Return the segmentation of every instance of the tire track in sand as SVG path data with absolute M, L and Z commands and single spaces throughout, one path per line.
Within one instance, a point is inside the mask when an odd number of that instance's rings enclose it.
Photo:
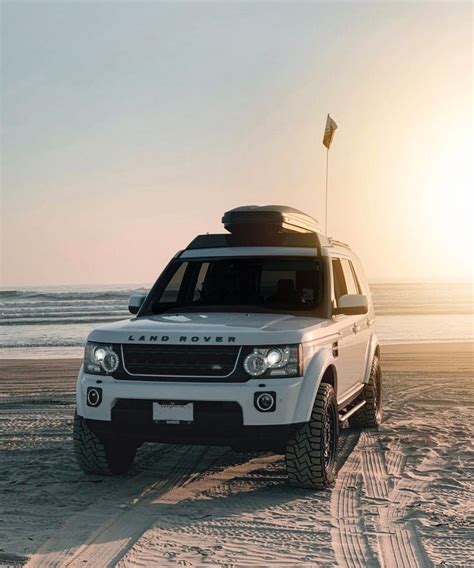
M 93 566 L 114 566 L 133 546 L 156 519 L 158 506 L 183 500 L 193 495 L 197 491 L 193 487 L 195 481 L 200 490 L 213 487 L 220 484 L 244 471 L 261 468 L 263 464 L 278 460 L 277 456 L 270 456 L 247 461 L 243 464 L 233 465 L 229 450 L 225 448 L 170 446 L 167 451 L 165 463 L 159 462 L 157 470 L 150 470 L 142 475 L 145 487 L 137 497 L 131 498 L 128 505 L 119 505 L 116 501 L 96 504 L 68 520 L 65 525 L 30 558 L 27 567 L 72 567 L 88 565 Z M 151 477 L 159 478 L 157 482 L 146 483 Z M 116 507 L 127 507 L 119 512 Z M 222 465 L 231 465 L 222 470 Z
M 332 497 L 332 509 L 334 518 L 338 520 L 333 529 L 333 544 L 338 565 L 350 567 L 381 566 L 388 568 L 424 568 L 432 565 L 421 545 L 413 521 L 403 521 L 407 508 L 427 482 L 401 476 L 407 459 L 398 443 L 388 450 L 382 447 L 379 433 L 366 431 L 361 434 L 359 445 L 349 458 L 346 469 L 340 472 Z
M 417 567 L 424 568 L 432 565 L 421 547 L 413 522 L 399 522 L 405 515 L 407 506 L 427 483 L 402 476 L 405 460 L 401 456 L 389 459 L 391 472 L 389 475 L 386 460 L 386 452 L 381 443 L 378 433 L 366 431 L 361 438 L 362 446 L 362 470 L 365 482 L 367 497 L 380 500 L 375 506 L 377 513 L 374 522 L 379 554 L 383 566 L 390 568 L 410 568 Z M 397 454 L 402 453 L 399 443 L 387 452 Z
M 40 548 L 29 560 L 27 567 L 76 566 L 86 563 L 95 566 L 106 566 L 119 559 L 149 526 L 153 518 L 153 501 L 168 491 L 181 485 L 198 469 L 208 467 L 225 452 L 221 452 L 217 455 L 208 448 L 170 447 L 164 451 L 165 460 L 160 460 L 156 467 L 139 476 L 132 485 L 135 489 L 139 486 L 141 490 L 138 495 L 128 495 L 128 504 L 123 504 L 124 496 L 120 496 L 120 501 L 99 502 L 70 518 L 56 534 L 45 543 Z M 151 476 L 158 480 L 150 483 Z
M 339 566 L 359 568 L 364 568 L 375 563 L 374 556 L 365 533 L 364 519 L 359 512 L 361 508 L 360 496 L 362 492 L 363 478 L 361 471 L 359 452 L 355 449 L 348 458 L 344 467 L 339 471 L 331 497 L 331 511 L 334 522 L 332 529 L 332 542 L 337 562 Z
M 330 491 L 307 491 L 288 486 L 283 458 L 275 455 L 261 458 L 260 468 L 241 468 L 238 477 L 224 479 L 213 488 L 205 487 L 201 481 L 195 484 L 188 498 L 174 501 L 162 508 L 153 525 L 123 558 L 118 566 L 125 568 L 149 566 L 180 565 L 248 566 L 289 565 L 334 566 L 334 555 L 331 544 L 331 532 Z M 341 436 L 337 462 L 338 468 L 346 468 L 344 462 L 357 442 L 359 432 L 347 431 Z

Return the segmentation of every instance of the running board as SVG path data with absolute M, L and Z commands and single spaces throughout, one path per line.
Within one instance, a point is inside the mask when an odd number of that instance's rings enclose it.
M 339 420 L 340 422 L 344 422 L 346 420 L 355 413 L 366 404 L 366 399 L 361 402 L 353 407 L 344 414 L 343 415 L 339 415 Z

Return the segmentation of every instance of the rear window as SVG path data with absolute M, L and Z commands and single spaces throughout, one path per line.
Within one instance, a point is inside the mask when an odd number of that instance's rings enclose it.
M 222 258 L 205 260 L 175 261 L 154 288 L 148 298 L 141 315 L 155 314 L 167 312 L 206 311 L 256 311 L 286 313 L 316 312 L 322 306 L 322 284 L 321 263 L 319 259 L 263 258 L 251 258 Z

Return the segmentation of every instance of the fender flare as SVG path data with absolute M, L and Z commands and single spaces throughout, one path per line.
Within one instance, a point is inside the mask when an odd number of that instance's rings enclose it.
M 378 338 L 374 332 L 371 336 L 368 346 L 367 355 L 365 365 L 365 371 L 363 381 L 364 384 L 368 383 L 372 366 L 372 362 L 375 354 L 379 351 L 379 345 Z
M 76 384 L 76 411 L 79 416 L 84 416 L 84 412 L 83 407 L 84 403 L 84 399 L 82 395 L 82 386 L 83 368 L 82 364 L 77 377 Z
M 316 396 L 323 377 L 329 366 L 333 365 L 337 375 L 337 369 L 336 360 L 332 353 L 332 349 L 328 347 L 324 347 L 319 349 L 305 366 L 304 379 L 299 394 L 295 410 L 293 422 L 297 423 L 308 422 L 310 418 Z

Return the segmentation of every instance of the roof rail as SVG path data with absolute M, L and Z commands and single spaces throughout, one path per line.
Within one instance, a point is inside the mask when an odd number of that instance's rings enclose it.
M 330 247 L 331 246 L 338 246 L 346 248 L 350 250 L 350 245 L 341 241 L 336 240 L 331 237 L 328 237 Z

